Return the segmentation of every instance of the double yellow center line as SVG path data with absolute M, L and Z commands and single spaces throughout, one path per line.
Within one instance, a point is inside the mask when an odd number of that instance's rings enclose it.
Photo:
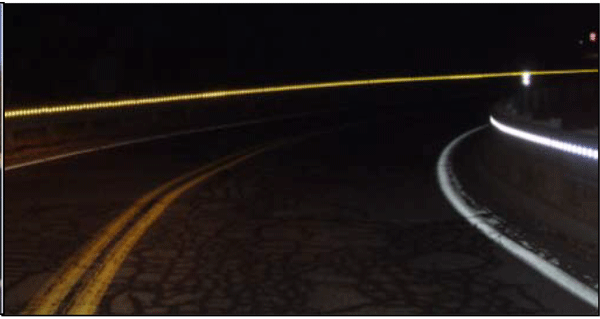
M 101 254 L 114 239 L 134 218 L 140 211 L 163 193 L 186 180 L 198 174 L 202 176 L 208 175 L 221 165 L 235 158 L 240 156 L 240 154 L 234 154 L 223 158 L 176 178 L 146 194 L 105 227 L 80 251 L 70 258 L 56 274 L 50 278 L 32 299 L 22 314 L 54 314 L 58 309 L 65 298 L 82 277 L 94 263 Z
M 311 137 L 361 124 L 352 123 L 333 130 L 319 131 L 284 139 L 271 143 L 226 156 L 200 168 L 187 173 L 170 181 L 146 194 L 100 231 L 84 248 L 74 255 L 64 264 L 62 268 L 51 277 L 31 300 L 22 313 L 26 315 L 57 314 L 57 312 L 71 314 L 94 314 L 106 290 L 130 251 L 148 229 L 165 211 L 171 203 L 188 190 L 222 171 L 229 169 L 252 157 L 281 146 L 296 143 Z
M 293 91 L 332 88 L 376 85 L 415 82 L 461 80 L 466 80 L 509 77 L 518 77 L 528 74 L 532 76 L 559 75 L 586 73 L 598 73 L 598 69 L 574 69 L 572 70 L 532 71 L 523 71 L 496 73 L 463 74 L 388 78 L 328 82 L 274 86 L 242 89 L 215 91 L 155 97 L 130 99 L 89 103 L 48 106 L 41 106 L 5 111 L 5 119 L 37 116 L 50 114 L 100 109 L 128 107 L 164 103 L 209 99 L 248 95 Z

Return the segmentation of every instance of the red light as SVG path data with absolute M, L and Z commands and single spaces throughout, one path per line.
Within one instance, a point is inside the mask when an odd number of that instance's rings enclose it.
M 595 32 L 590 32 L 590 35 L 589 36 L 590 42 L 594 42 L 594 44 L 597 40 L 597 33 Z

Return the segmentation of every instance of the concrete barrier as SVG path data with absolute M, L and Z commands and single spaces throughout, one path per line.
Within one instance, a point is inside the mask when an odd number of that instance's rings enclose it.
M 531 120 L 561 119 L 560 127 L 565 130 L 592 129 L 598 127 L 599 111 L 598 97 L 599 93 L 598 74 L 571 78 L 552 78 L 546 79 L 534 77 L 531 87 L 522 87 L 516 90 L 508 100 L 497 103 L 492 112 L 498 115 L 502 114 L 513 117 L 518 117 Z
M 593 241 L 597 244 L 598 222 L 598 161 L 533 143 L 504 133 L 492 126 L 492 130 L 483 146 L 481 152 L 484 166 L 490 174 L 515 190 L 546 205 L 549 209 L 527 216 L 514 216 L 524 217 L 540 220 L 566 235 L 575 237 L 586 242 Z M 523 125 L 503 119 L 504 124 L 533 133 L 542 134 L 549 131 L 546 127 L 537 129 L 531 125 Z M 578 137 L 573 133 L 564 132 L 564 140 L 572 140 Z M 589 144 L 594 144 L 590 140 L 595 139 L 587 135 L 579 138 Z M 553 138 L 560 138 L 560 131 L 553 130 Z M 595 148 L 597 149 L 598 139 L 596 135 L 595 140 Z

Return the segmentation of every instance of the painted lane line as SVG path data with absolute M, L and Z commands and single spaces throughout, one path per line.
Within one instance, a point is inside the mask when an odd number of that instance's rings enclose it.
M 133 226 L 128 231 L 110 251 L 106 256 L 105 260 L 92 276 L 89 276 L 81 286 L 81 289 L 73 303 L 67 311 L 68 314 L 95 314 L 97 308 L 114 277 L 127 256 L 134 246 L 150 227 L 167 209 L 181 194 L 222 171 L 229 169 L 245 161 L 250 158 L 285 145 L 289 145 L 303 141 L 309 138 L 361 125 L 369 121 L 346 124 L 334 129 L 318 131 L 290 138 L 275 142 L 258 150 L 235 159 L 211 170 L 178 187 L 162 197 L 157 203 L 153 205 L 143 217 Z
M 37 314 L 54 314 L 84 275 L 97 261 L 98 257 L 133 218 L 145 207 L 168 189 L 200 173 L 209 171 L 245 154 L 257 149 L 257 147 L 252 147 L 243 151 L 223 157 L 209 164 L 178 177 L 146 194 L 104 228 L 79 252 L 70 257 L 66 263 L 51 277 L 31 300 L 22 313 L 26 315 Z M 279 142 L 271 143 L 272 147 L 278 147 L 286 143 L 295 142 L 313 136 L 362 124 L 360 123 L 350 123 L 335 129 L 315 132 Z
M 92 276 L 93 280 L 87 283 L 81 293 L 78 293 L 74 302 L 68 312 L 69 315 L 78 314 L 94 314 L 106 290 L 130 251 L 151 225 L 156 221 L 175 199 L 176 199 L 184 192 L 196 185 L 206 180 L 214 175 L 239 163 L 261 152 L 262 150 L 255 152 L 232 161 L 226 164 L 212 170 L 188 182 L 164 196 L 159 202 L 152 206 L 148 212 L 138 221 L 106 256 L 106 262 L 102 264 L 97 273 Z
M 452 185 L 451 180 L 455 177 L 451 176 L 450 165 L 450 157 L 455 147 L 463 140 L 467 137 L 487 127 L 489 125 L 483 125 L 467 132 L 459 136 L 446 146 L 439 158 L 437 165 L 437 175 L 439 185 L 444 195 L 458 213 L 462 215 L 468 222 L 474 226 L 487 237 L 519 259 L 567 291 L 588 304 L 598 309 L 598 292 L 592 289 L 571 276 L 559 268 L 543 259 L 499 232 L 484 221 L 482 217 L 478 216 L 478 211 L 466 203 Z
M 598 149 L 587 147 L 556 139 L 550 138 L 540 135 L 527 132 L 507 125 L 499 122 L 491 116 L 489 118 L 491 124 L 499 130 L 509 135 L 541 145 L 584 157 L 598 160 Z
M 71 256 L 67 261 L 42 287 L 29 303 L 22 313 L 27 315 L 40 314 L 53 314 L 57 310 L 64 299 L 85 273 L 91 267 L 102 252 L 134 217 L 144 207 L 152 201 L 159 195 L 175 185 L 203 171 L 209 170 L 220 164 L 247 152 L 246 151 L 224 157 L 195 170 L 176 178 L 146 194 L 105 227 L 81 250 L 77 253 Z
M 42 287 L 31 300 L 22 313 L 26 315 L 37 314 L 54 314 L 81 279 L 97 261 L 98 257 L 133 218 L 145 207 L 170 188 L 198 174 L 215 169 L 231 160 L 245 155 L 257 149 L 257 146 L 223 157 L 209 164 L 180 176 L 148 193 L 136 202 L 105 227 L 79 252 L 71 256 L 68 260 Z M 269 144 L 270 146 L 263 148 L 263 152 L 269 149 L 276 148 L 286 144 L 295 143 L 311 137 L 338 131 L 368 123 L 368 121 L 349 123 L 333 129 L 317 131 L 303 135 L 286 139 Z
M 245 126 L 295 118 L 314 116 L 320 114 L 332 112 L 337 110 L 324 110 L 326 111 L 308 112 L 282 116 L 278 116 L 255 120 L 251 120 L 235 123 L 224 124 L 196 129 L 179 131 L 171 133 L 147 137 L 125 141 L 82 150 L 76 151 L 18 164 L 12 165 L 5 168 L 5 171 L 9 171 L 26 167 L 75 156 L 105 150 L 141 143 L 162 139 L 166 139 L 178 136 L 206 132 L 221 130 Z

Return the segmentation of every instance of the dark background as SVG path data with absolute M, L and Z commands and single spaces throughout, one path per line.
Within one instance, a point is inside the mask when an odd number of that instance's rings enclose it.
M 598 4 L 572 5 L 554 5 L 394 4 L 381 5 L 271 4 L 267 5 L 225 4 L 161 5 L 157 4 L 8 5 L 5 10 L 6 108 L 109 99 L 128 97 L 264 85 L 411 75 L 432 75 L 446 73 L 509 71 L 527 69 L 551 69 L 585 67 L 597 67 L 597 60 L 583 60 L 583 52 L 590 49 L 587 36 L 589 31 L 598 29 Z

